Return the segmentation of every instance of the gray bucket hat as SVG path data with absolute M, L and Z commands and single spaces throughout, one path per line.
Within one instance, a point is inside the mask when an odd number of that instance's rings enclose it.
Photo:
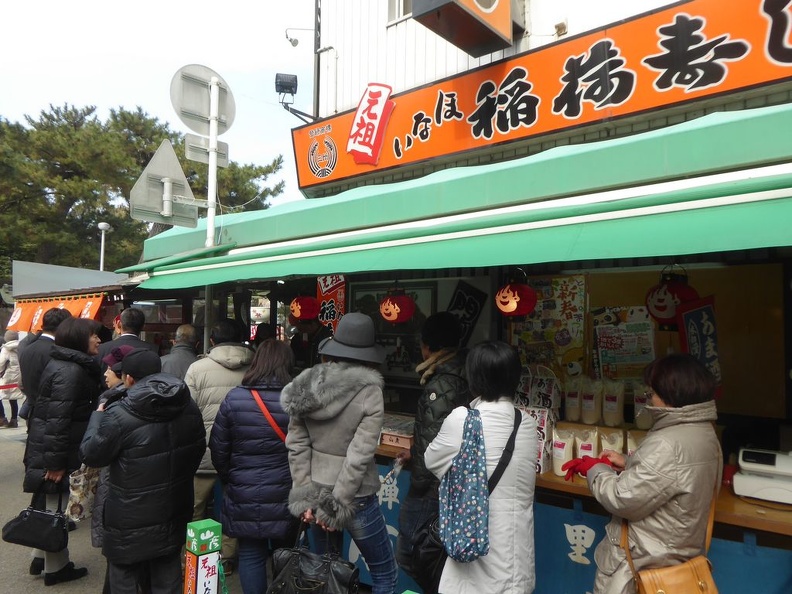
M 374 323 L 370 317 L 361 313 L 353 312 L 345 315 L 340 319 L 334 336 L 326 339 L 320 343 L 318 351 L 320 355 L 382 364 L 385 359 L 385 349 L 380 345 L 376 344 Z

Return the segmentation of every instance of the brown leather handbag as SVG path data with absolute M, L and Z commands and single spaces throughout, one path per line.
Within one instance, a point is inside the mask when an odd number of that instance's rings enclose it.
M 680 564 L 659 568 L 649 568 L 636 571 L 631 556 L 628 543 L 628 521 L 623 518 L 622 523 L 621 546 L 625 551 L 627 559 L 634 577 L 638 594 L 695 594 L 699 593 L 714 594 L 718 593 L 717 587 L 712 576 L 711 563 L 705 555 L 699 555 Z M 705 548 L 705 554 L 708 549 L 711 541 L 714 519 L 715 506 L 717 497 L 717 484 L 710 507 Z

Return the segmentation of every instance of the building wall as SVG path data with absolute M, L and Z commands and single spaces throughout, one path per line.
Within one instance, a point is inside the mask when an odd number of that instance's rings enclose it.
M 395 95 L 533 49 L 673 4 L 667 0 L 602 0 L 595 2 L 584 0 L 524 0 L 526 30 L 513 47 L 478 58 L 471 57 L 408 16 L 389 22 L 388 4 L 397 0 L 321 0 L 322 46 L 334 48 L 320 54 L 320 116 L 325 117 L 357 108 L 362 93 L 370 81 L 391 85 Z M 691 120 L 716 111 L 740 110 L 792 102 L 792 82 L 779 85 L 710 99 L 653 114 L 643 114 L 610 122 L 602 122 L 577 129 L 539 137 L 459 158 L 432 161 L 416 167 L 406 167 L 362 180 L 358 178 L 326 189 L 316 188 L 313 196 L 333 195 L 361 185 L 388 183 L 421 177 L 443 168 L 484 164 L 523 157 L 562 145 L 599 141 L 648 131 Z M 555 25 L 565 23 L 568 32 L 560 38 L 555 34 Z
M 673 3 L 666 0 L 599 0 L 595 2 L 583 0 L 524 0 L 516 4 L 525 6 L 526 31 L 516 39 L 513 47 L 477 58 L 470 56 L 409 17 L 388 21 L 388 4 L 396 0 L 321 0 L 321 46 L 334 48 L 319 54 L 320 92 L 320 117 L 328 117 L 340 112 L 356 108 L 362 92 L 370 81 L 392 85 L 395 94 L 558 41 L 555 24 L 566 23 L 568 31 L 564 37 L 576 35 L 629 17 Z

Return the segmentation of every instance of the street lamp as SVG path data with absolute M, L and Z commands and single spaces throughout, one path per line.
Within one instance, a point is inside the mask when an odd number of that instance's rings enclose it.
M 99 267 L 99 271 L 103 271 L 104 269 L 105 240 L 105 236 L 106 232 L 109 232 L 112 228 L 107 222 L 101 222 L 97 224 L 101 232 L 100 258 Z
M 286 28 L 285 33 L 286 39 L 290 42 L 293 47 L 296 47 L 300 41 L 296 37 L 292 37 L 289 35 L 289 31 L 313 31 L 314 33 L 315 29 L 303 28 Z

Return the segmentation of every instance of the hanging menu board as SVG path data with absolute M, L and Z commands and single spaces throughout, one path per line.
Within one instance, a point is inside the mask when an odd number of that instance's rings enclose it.
M 677 309 L 677 320 L 680 336 L 681 348 L 695 357 L 715 376 L 718 386 L 716 394 L 720 395 L 722 380 L 718 349 L 717 330 L 714 308 L 714 297 L 710 296 L 699 300 L 680 304 Z
M 653 324 L 649 322 L 638 322 L 615 326 L 602 326 L 595 329 L 595 345 L 599 367 L 600 377 L 607 377 L 613 379 L 641 379 L 644 369 L 654 358 L 654 337 Z
M 540 364 L 551 368 L 562 377 L 566 375 L 565 371 L 570 367 L 578 368 L 576 375 L 582 371 L 585 359 L 585 337 L 587 302 L 585 275 L 566 275 L 561 276 L 528 278 L 526 283 L 536 291 L 538 300 L 535 310 L 523 320 L 513 321 L 510 326 L 511 343 L 518 348 L 523 365 Z

